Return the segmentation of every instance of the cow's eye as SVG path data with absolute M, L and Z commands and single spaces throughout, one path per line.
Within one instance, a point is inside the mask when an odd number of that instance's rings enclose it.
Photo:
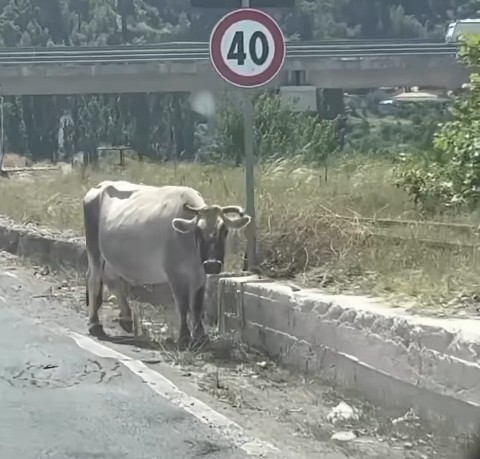
M 199 228 L 196 228 L 195 233 L 195 240 L 197 243 L 203 241 L 204 238 L 202 232 Z

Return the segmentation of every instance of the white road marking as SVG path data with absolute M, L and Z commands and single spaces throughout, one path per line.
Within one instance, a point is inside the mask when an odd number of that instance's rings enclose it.
M 281 451 L 271 444 L 260 440 L 250 438 L 240 426 L 201 401 L 184 393 L 174 383 L 164 376 L 146 365 L 141 361 L 118 352 L 86 336 L 71 331 L 67 334 L 76 342 L 78 346 L 91 353 L 103 358 L 109 358 L 114 359 L 123 364 L 146 383 L 158 394 L 194 416 L 202 422 L 217 430 L 223 436 L 229 439 L 251 456 L 265 457 L 269 454 L 277 454 Z

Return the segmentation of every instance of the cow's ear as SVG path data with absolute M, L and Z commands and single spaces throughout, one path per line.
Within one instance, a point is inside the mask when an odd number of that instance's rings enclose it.
M 196 219 L 194 218 L 190 220 L 185 219 L 181 218 L 174 218 L 172 222 L 172 225 L 175 230 L 181 233 L 187 233 L 191 232 L 195 229 L 196 223 Z
M 231 229 L 238 230 L 243 228 L 249 224 L 251 220 L 251 216 L 243 216 L 243 217 L 231 219 L 224 218 L 225 223 L 227 227 Z

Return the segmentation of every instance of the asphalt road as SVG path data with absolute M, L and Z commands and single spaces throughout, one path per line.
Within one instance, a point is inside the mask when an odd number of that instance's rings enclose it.
M 41 310 L 46 300 L 24 293 L 17 281 L 2 272 L 0 278 L 0 459 L 40 459 L 45 458 L 74 459 L 174 459 L 199 458 L 238 459 L 248 457 L 245 451 L 188 412 L 155 392 L 145 381 L 117 359 L 100 357 L 79 347 L 74 340 L 39 318 L 34 311 Z

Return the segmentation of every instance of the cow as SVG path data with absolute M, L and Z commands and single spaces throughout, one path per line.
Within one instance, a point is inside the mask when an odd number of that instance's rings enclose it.
M 121 181 L 104 181 L 86 193 L 83 203 L 87 258 L 86 301 L 89 312 L 88 326 L 90 334 L 99 338 L 106 336 L 97 314 L 102 304 L 104 282 L 117 295 L 120 311 L 119 324 L 128 333 L 132 332 L 133 322 L 126 289 L 128 285 L 168 284 L 180 316 L 178 344 L 181 348 L 203 341 L 206 337 L 202 320 L 206 274 L 220 274 L 224 264 L 226 238 L 229 230 L 238 230 L 248 225 L 251 219 L 240 206 L 229 206 L 207 205 L 198 191 L 188 186 L 150 186 Z M 187 315 L 191 317 L 192 331 L 188 328 Z M 236 218 L 227 217 L 228 213 L 236 214 Z

